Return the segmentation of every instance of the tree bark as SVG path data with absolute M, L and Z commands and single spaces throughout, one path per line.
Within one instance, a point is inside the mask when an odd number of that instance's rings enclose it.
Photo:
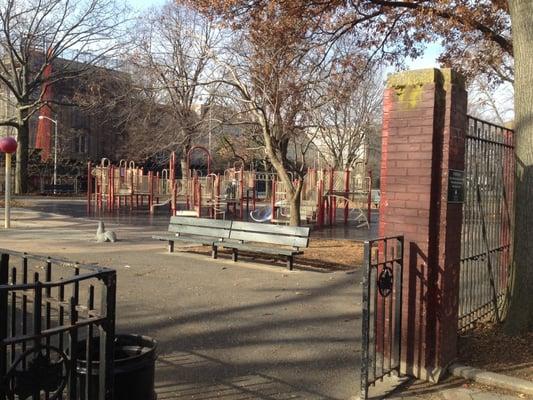
M 300 211 L 301 201 L 301 195 L 302 183 L 299 179 L 296 187 L 293 196 L 289 198 L 289 203 L 290 217 L 289 222 L 290 226 L 301 226 L 301 215 Z
M 509 334 L 515 335 L 533 330 L 533 269 L 531 265 L 533 258 L 533 116 L 532 108 L 533 102 L 533 25 L 530 20 L 533 13 L 533 2 L 529 0 L 509 0 L 512 23 L 515 64 L 515 143 L 516 165 L 515 196 L 515 213 L 513 249 L 513 254 L 509 287 L 509 304 L 505 326 L 505 331 Z
M 22 194 L 27 192 L 28 188 L 28 163 L 29 141 L 29 128 L 25 110 L 18 109 L 18 118 L 17 139 L 18 144 L 16 154 L 15 192 L 15 194 Z

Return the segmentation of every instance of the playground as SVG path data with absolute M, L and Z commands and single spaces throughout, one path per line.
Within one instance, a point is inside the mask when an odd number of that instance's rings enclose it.
M 136 165 L 134 161 L 121 160 L 115 165 L 105 158 L 97 165 L 88 162 L 87 209 L 88 214 L 95 212 L 113 214 L 126 210 L 147 210 L 152 215 L 162 211 L 175 215 L 185 215 L 218 219 L 233 219 L 286 224 L 290 218 L 287 189 L 276 173 L 259 171 L 245 166 L 240 160 L 231 167 L 215 173 L 211 171 L 212 159 L 208 150 L 201 146 L 194 146 L 188 151 L 185 171 L 179 179 L 176 172 L 176 153 L 171 153 L 168 166 L 160 171 L 147 170 Z M 331 168 L 309 168 L 304 178 L 300 210 L 302 221 L 318 229 L 339 224 L 354 225 L 358 228 L 369 228 L 372 210 L 377 208 L 379 202 L 372 190 L 372 176 L 361 164 L 352 170 L 335 170 Z M 192 157 L 200 151 L 205 157 L 205 168 L 199 169 L 192 168 Z

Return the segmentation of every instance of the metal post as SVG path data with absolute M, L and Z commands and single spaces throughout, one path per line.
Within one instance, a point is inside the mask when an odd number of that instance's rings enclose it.
M 11 188 L 11 160 L 12 154 L 6 152 L 5 155 L 5 208 L 4 206 L 5 214 L 5 227 L 6 229 L 10 228 L 10 210 Z
M 51 120 L 54 124 L 55 128 L 54 147 L 54 171 L 53 178 L 54 192 L 53 190 L 54 195 L 56 194 L 57 178 L 57 154 L 58 142 L 57 121 Z
M 362 352 L 361 359 L 360 388 L 361 392 L 360 396 L 361 400 L 366 400 L 368 396 L 368 384 L 369 358 L 369 351 L 370 339 L 369 335 L 370 323 L 370 302 L 371 252 L 371 243 L 368 241 L 364 241 L 364 254 L 362 284 L 362 305 Z
M 369 183 L 368 184 L 367 207 L 367 220 L 370 228 L 371 220 L 371 206 L 372 198 L 371 194 L 372 188 L 372 172 L 370 169 L 368 172 Z
M 3 289 L 0 293 L 0 311 L 1 309 L 0 318 L 0 377 L 2 380 L 7 372 L 7 347 L 3 343 L 8 336 L 8 291 Z M 9 274 L 9 254 L 2 254 L 0 261 L 0 285 L 4 286 L 8 284 Z M 7 398 L 6 387 L 3 383 L 0 386 L 0 399 L 3 400 Z
M 98 398 L 101 400 L 112 400 L 114 397 L 114 348 L 115 328 L 116 296 L 116 273 L 112 272 L 104 278 L 104 287 L 101 296 L 101 307 L 106 313 L 106 320 L 99 326 L 100 340 L 100 356 L 99 381 L 99 394 Z

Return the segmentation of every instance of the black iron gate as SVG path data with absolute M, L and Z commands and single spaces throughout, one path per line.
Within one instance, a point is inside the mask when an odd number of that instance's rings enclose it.
M 505 299 L 511 254 L 511 226 L 513 205 L 514 171 L 514 131 L 468 116 L 468 133 L 466 137 L 465 160 L 465 195 L 463 209 L 462 242 L 460 274 L 459 315 L 459 330 L 463 331 L 474 327 L 477 322 L 490 319 L 500 321 L 505 307 Z
M 401 347 L 401 329 L 403 262 L 404 236 L 395 236 L 366 241 L 364 251 L 363 292 L 362 323 L 361 397 L 361 399 L 366 399 L 368 395 L 368 389 L 379 380 L 395 371 L 399 374 Z
M 113 374 L 115 313 L 116 271 L 91 265 L 85 265 L 5 250 L 0 251 L 0 400 L 28 399 L 109 400 L 113 398 Z M 85 374 L 79 374 L 77 368 L 80 359 L 86 366 Z M 92 371 L 93 361 L 98 361 L 98 371 Z

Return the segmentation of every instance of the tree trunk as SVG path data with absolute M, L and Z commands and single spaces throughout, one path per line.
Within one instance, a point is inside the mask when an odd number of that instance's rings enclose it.
M 294 194 L 289 200 L 290 214 L 290 218 L 289 222 L 290 226 L 300 226 L 301 222 L 301 215 L 300 211 L 301 201 L 301 188 L 302 186 L 299 180 Z
M 28 122 L 25 115 L 26 111 L 18 109 L 18 122 L 19 126 L 17 130 L 17 139 L 18 145 L 16 155 L 15 191 L 15 194 L 22 194 L 27 192 L 28 188 L 28 162 L 29 140 L 29 129 Z
M 531 24 L 531 15 L 533 15 L 533 2 L 529 0 L 509 0 L 512 22 L 515 69 L 515 139 L 516 167 L 515 200 L 515 216 L 512 265 L 509 288 L 509 306 L 505 325 L 505 329 L 508 334 L 516 335 L 533 330 L 533 269 L 530 265 L 533 261 L 533 116 L 531 109 L 533 102 L 533 24 Z

